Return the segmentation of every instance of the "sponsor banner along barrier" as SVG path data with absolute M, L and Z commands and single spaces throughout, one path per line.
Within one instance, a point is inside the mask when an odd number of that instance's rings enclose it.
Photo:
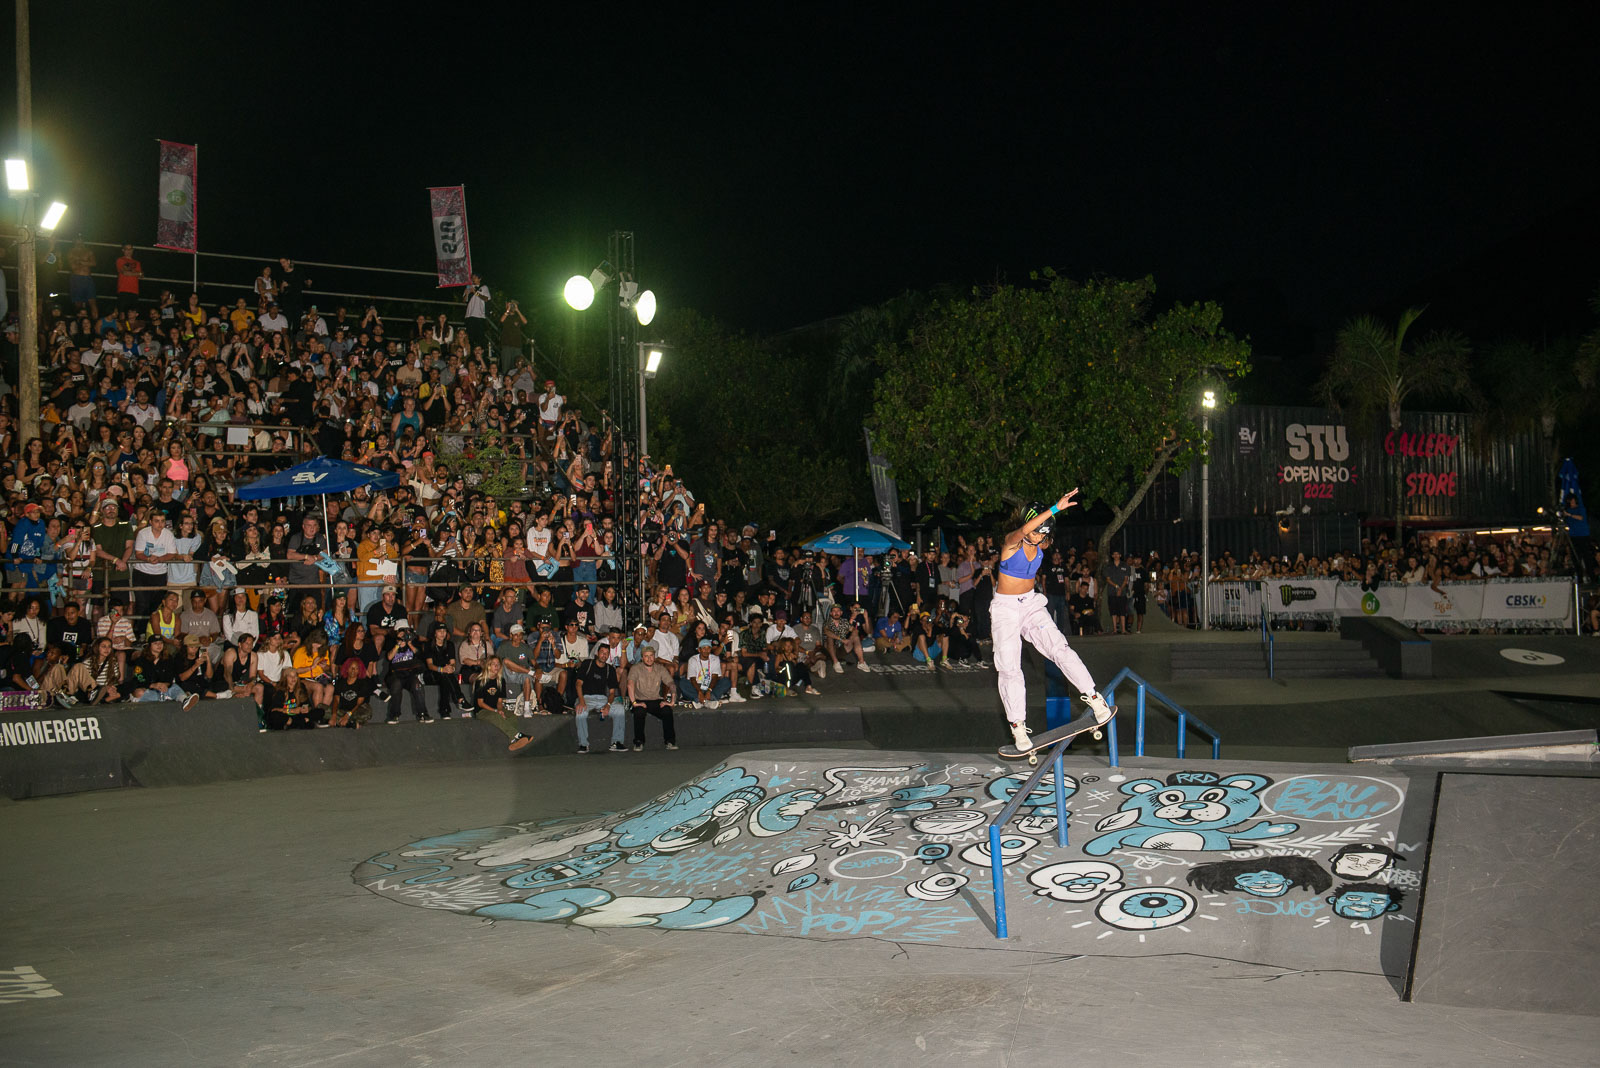
M 1483 581 L 1443 582 L 1437 589 L 1427 584 L 1379 583 L 1375 589 L 1330 578 L 1296 578 L 1249 582 L 1213 582 L 1211 620 L 1218 626 L 1241 626 L 1256 618 L 1261 605 L 1274 619 L 1330 621 L 1340 616 L 1392 618 L 1413 626 L 1468 624 L 1502 627 L 1525 625 L 1562 627 L 1571 621 L 1573 608 L 1573 589 L 1569 579 L 1500 578 Z

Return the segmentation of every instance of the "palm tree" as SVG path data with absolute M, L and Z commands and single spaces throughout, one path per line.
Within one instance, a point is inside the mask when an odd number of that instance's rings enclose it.
M 1347 406 L 1359 414 L 1386 413 L 1390 429 L 1397 433 L 1402 429 L 1402 415 L 1409 398 L 1430 395 L 1461 395 L 1470 391 L 1469 360 L 1471 349 L 1465 337 L 1457 333 L 1437 331 L 1407 348 L 1407 334 L 1424 308 L 1409 308 L 1401 314 L 1396 330 L 1367 315 L 1352 319 L 1338 332 L 1334 354 L 1316 389 L 1323 400 L 1336 408 Z M 1396 550 L 1403 550 L 1403 462 L 1398 448 L 1392 456 Z
M 1575 348 L 1570 340 L 1562 339 L 1542 346 L 1519 340 L 1502 343 L 1486 351 L 1482 370 L 1489 390 L 1483 399 L 1487 425 L 1493 429 L 1521 430 L 1536 424 L 1546 446 L 1546 504 L 1559 503 L 1556 496 L 1557 470 L 1562 453 L 1559 432 L 1587 411 L 1584 391 L 1573 388 L 1569 375 L 1581 374 Z

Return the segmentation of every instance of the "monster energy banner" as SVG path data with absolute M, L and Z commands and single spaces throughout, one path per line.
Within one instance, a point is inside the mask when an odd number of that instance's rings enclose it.
M 864 428 L 870 471 L 874 493 L 882 524 L 892 530 L 897 537 L 902 537 L 896 481 L 891 473 L 886 458 L 876 451 L 872 443 L 870 430 Z
M 1279 619 L 1315 619 L 1329 621 L 1338 616 L 1372 616 L 1396 619 L 1412 626 L 1428 628 L 1465 624 L 1504 627 L 1527 625 L 1538 627 L 1562 626 L 1572 618 L 1573 592 L 1570 580 L 1498 578 L 1485 581 L 1445 582 L 1438 585 L 1382 583 L 1373 588 L 1329 578 L 1275 579 L 1258 583 L 1224 582 L 1212 584 L 1212 621 L 1225 626 L 1251 615 L 1251 602 L 1257 597 L 1270 616 Z

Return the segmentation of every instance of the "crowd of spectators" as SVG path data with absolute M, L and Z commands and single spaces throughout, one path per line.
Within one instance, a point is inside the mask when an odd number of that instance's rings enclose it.
M 631 454 L 603 413 L 587 414 L 535 369 L 515 301 L 497 303 L 479 278 L 465 293 L 463 326 L 446 314 L 386 322 L 374 308 L 321 307 L 291 260 L 263 267 L 251 290 L 219 304 L 140 290 L 142 270 L 130 246 L 116 262 L 116 301 L 99 301 L 82 246 L 73 248 L 70 292 L 42 309 L 40 434 L 21 440 L 14 391 L 0 401 L 5 573 L 12 598 L 0 606 L 0 685 L 61 704 L 252 696 L 263 728 L 362 727 L 381 698 L 386 722 L 396 722 L 408 698 L 416 720 L 468 715 L 489 720 L 519 748 L 521 715 L 596 710 L 612 718 L 612 748 L 623 748 L 623 715 L 635 711 L 634 747 L 643 743 L 643 715 L 661 715 L 670 742 L 672 707 L 814 692 L 829 672 L 872 671 L 867 654 L 904 653 L 928 670 L 983 661 L 999 546 L 994 537 L 956 538 L 948 551 L 891 552 L 880 558 L 830 557 L 781 543 L 775 531 L 720 522 L 672 470 Z M 1182 625 L 1195 625 L 1198 555 L 1110 554 L 1055 544 L 1039 579 L 1059 622 L 1072 633 L 1139 631 L 1152 604 Z M 1217 555 L 1213 581 L 1323 575 L 1363 582 L 1424 582 L 1552 572 L 1551 546 L 1514 539 L 1395 549 L 1381 539 L 1329 558 Z M 236 487 L 321 453 L 396 474 L 398 486 L 331 497 L 306 497 L 256 503 L 235 498 Z M 495 495 L 452 460 L 488 438 L 505 449 L 519 491 Z M 644 550 L 649 604 L 625 614 L 616 583 L 625 523 Z M 618 515 L 623 480 L 639 489 L 640 513 Z M 15 384 L 15 321 L 7 322 L 7 382 Z M 587 750 L 587 716 L 578 716 L 580 744 Z

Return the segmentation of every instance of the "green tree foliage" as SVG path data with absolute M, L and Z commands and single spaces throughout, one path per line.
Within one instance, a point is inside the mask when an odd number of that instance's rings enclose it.
M 1402 313 L 1396 330 L 1368 315 L 1352 319 L 1340 330 L 1332 358 L 1316 389 L 1322 399 L 1333 406 L 1351 408 L 1359 415 L 1385 414 L 1390 430 L 1401 431 L 1403 410 L 1410 399 L 1428 396 L 1458 396 L 1470 393 L 1470 346 L 1461 334 L 1438 330 L 1408 346 L 1407 334 L 1424 309 L 1411 308 Z M 1398 450 L 1391 459 L 1395 510 L 1395 545 L 1403 544 L 1403 462 Z
M 822 386 L 806 361 L 783 347 L 732 330 L 691 310 L 678 310 L 660 328 L 673 347 L 657 378 L 647 384 L 649 449 L 656 464 L 669 463 L 711 512 L 732 522 L 755 521 L 793 535 L 812 535 L 859 509 L 867 475 L 860 431 L 845 439 L 821 430 Z
M 904 341 L 881 345 L 873 409 L 874 430 L 904 487 L 920 487 L 938 501 L 958 490 L 974 508 L 990 508 L 1035 498 L 1050 501 L 1077 485 L 1085 502 L 1102 501 L 1114 515 L 1101 537 L 1102 551 L 1168 463 L 1187 464 L 1201 448 L 1198 400 L 1204 381 L 1220 386 L 1249 372 L 1249 345 L 1222 329 L 1222 309 L 1213 303 L 1181 305 L 1151 316 L 1154 280 L 1074 282 L 1044 271 L 1030 287 L 1007 285 L 936 303 Z

